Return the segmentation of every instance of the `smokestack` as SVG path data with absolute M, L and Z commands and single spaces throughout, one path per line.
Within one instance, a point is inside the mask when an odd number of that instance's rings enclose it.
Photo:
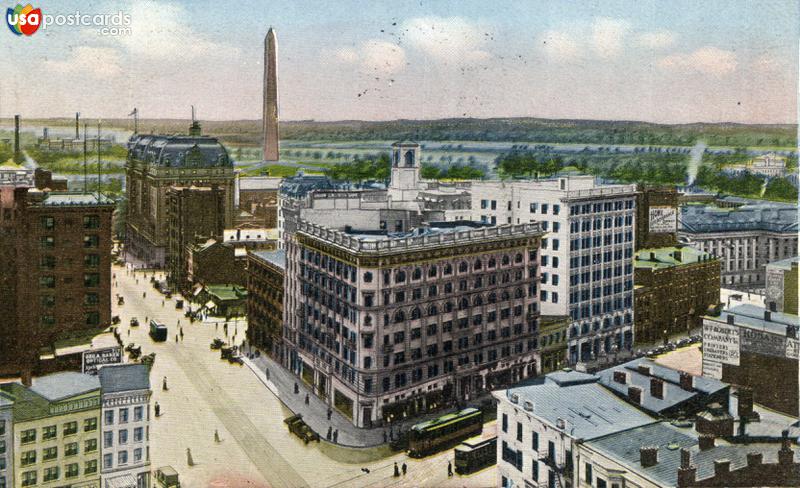
M 75 140 L 77 140 L 80 138 L 79 125 L 79 112 L 75 112 Z
M 20 115 L 14 115 L 14 157 L 15 161 L 18 161 L 20 154 Z

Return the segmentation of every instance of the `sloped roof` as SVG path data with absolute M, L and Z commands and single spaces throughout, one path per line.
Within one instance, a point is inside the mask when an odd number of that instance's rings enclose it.
M 98 375 L 104 393 L 110 393 L 139 390 L 150 390 L 149 368 L 143 364 L 132 364 L 110 365 L 106 365 L 99 369 Z
M 90 392 L 100 388 L 100 384 L 99 380 L 96 376 L 73 372 L 61 372 L 40 377 L 34 378 L 30 390 L 50 401 L 56 401 Z

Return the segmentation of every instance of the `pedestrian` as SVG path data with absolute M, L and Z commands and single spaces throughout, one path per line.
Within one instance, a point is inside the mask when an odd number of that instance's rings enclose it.
M 294 393 L 297 394 L 299 393 L 299 387 L 297 383 L 298 382 L 294 382 Z
M 402 465 L 402 472 L 403 476 L 405 476 L 407 472 L 407 466 L 405 462 Z
M 154 406 L 155 416 L 158 417 L 160 416 L 160 406 L 158 402 L 156 401 Z
M 127 335 L 130 336 L 130 334 L 131 330 L 129 328 L 127 331 Z
M 383 434 L 383 442 L 386 443 L 387 441 L 387 433 L 384 429 Z
M 182 340 L 184 335 L 182 328 L 183 327 L 179 328 L 179 332 L 181 337 Z
M 330 441 L 332 437 L 332 426 L 328 426 L 330 427 L 328 428 L 326 438 Z
M 165 305 L 165 301 L 163 299 L 162 301 L 162 307 L 166 306 Z
M 399 467 L 398 466 L 397 462 L 394 462 L 394 477 L 399 477 L 400 475 Z
M 305 396 L 305 404 L 308 405 L 309 405 L 309 397 L 308 392 Z
M 146 292 L 143 292 L 143 298 L 147 297 L 146 296 Z
M 177 333 L 175 336 L 175 342 L 178 343 L 178 342 L 179 337 Z
M 215 330 L 219 331 L 218 330 L 218 322 L 215 322 Z
M 336 429 L 333 434 L 333 441 L 334 443 L 338 443 L 338 429 Z
M 187 447 L 186 451 L 187 455 L 187 463 L 189 467 L 194 466 L 194 462 L 192 457 L 190 448 Z
M 269 369 L 266 369 L 265 371 L 266 375 L 266 379 L 269 380 L 270 378 L 270 373 Z
M 167 382 L 167 378 L 165 375 L 163 378 L 162 386 L 162 390 L 167 391 L 168 389 Z
M 214 439 L 216 443 L 220 443 L 221 441 L 220 437 L 219 436 L 218 431 L 216 428 L 214 434 Z
M 452 467 L 452 463 L 449 461 L 448 460 L 447 473 L 448 477 L 452 477 L 453 475 Z
M 330 420 L 332 416 L 332 411 L 329 407 L 327 410 L 327 420 L 331 421 Z

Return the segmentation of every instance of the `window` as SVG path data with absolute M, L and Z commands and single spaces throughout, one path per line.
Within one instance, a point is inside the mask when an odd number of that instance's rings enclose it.
M 83 217 L 83 225 L 84 229 L 98 229 L 100 226 L 100 221 L 99 216 L 95 215 L 88 215 Z
M 51 426 L 47 426 L 42 429 L 42 436 L 44 440 L 52 439 L 57 437 L 57 429 L 55 425 Z
M 143 438 L 143 433 L 144 431 L 143 427 L 136 427 L 134 430 L 134 442 L 142 442 Z M 364 358 L 367 359 L 369 358 Z
M 37 441 L 36 440 L 36 429 L 29 429 L 21 432 L 21 444 L 25 444 Z
M 109 469 L 112 467 L 113 463 L 113 454 L 109 453 L 110 454 L 104 454 L 103 459 L 103 465 L 104 469 Z
M 142 421 L 143 419 L 143 410 L 144 410 L 142 406 L 136 406 L 138 407 L 134 407 L 134 417 L 133 421 L 135 422 Z
M 99 286 L 100 277 L 99 273 L 84 273 L 84 287 L 95 287 Z
M 96 254 L 88 254 L 84 256 L 84 266 L 87 267 L 98 267 L 100 263 L 100 256 Z
M 99 236 L 97 235 L 85 235 L 83 239 L 83 247 L 86 248 L 97 248 L 99 245 Z
M 55 288 L 55 278 L 52 276 L 43 276 L 39 277 L 39 285 L 40 287 L 49 288 Z
M 113 425 L 114 423 L 114 410 L 107 410 L 104 412 L 105 420 L 104 418 L 105 425 Z
M 127 444 L 128 438 L 128 431 L 127 429 L 123 429 L 118 432 L 118 443 L 121 444 Z
M 142 461 L 142 455 L 143 451 L 142 448 L 136 448 L 138 449 L 134 449 L 133 454 L 134 462 L 138 462 Z
M 73 422 L 68 422 L 63 424 L 63 434 L 64 436 L 73 435 L 77 433 L 78 431 L 78 426 L 77 421 L 71 421 Z
M 97 430 L 97 417 L 91 417 L 93 418 L 88 418 L 84 420 L 84 431 L 87 432 Z
M 100 321 L 99 314 L 98 312 L 88 312 L 84 314 L 85 324 L 89 326 L 95 326 L 99 325 Z
M 78 463 L 74 463 L 66 465 L 65 474 L 66 478 L 70 478 L 75 477 L 79 475 L 79 467 Z
M 598 477 L 597 480 L 597 488 L 607 488 L 607 484 L 605 480 L 601 478 Z
M 37 484 L 37 471 L 32 471 L 23 472 L 21 475 L 22 482 L 22 486 L 32 486 Z
M 89 439 L 85 441 L 84 448 L 84 452 L 92 452 L 96 451 L 98 446 L 98 442 L 97 439 L 92 438 L 94 439 Z
M 523 437 L 523 427 L 522 423 L 518 422 L 517 423 L 516 439 L 521 442 Z
M 503 413 L 502 418 L 502 430 L 503 432 L 507 432 L 508 430 L 508 417 L 506 413 Z
M 50 230 L 54 229 L 55 225 L 55 221 L 53 217 L 48 216 L 45 216 L 41 217 L 41 226 L 43 229 Z
M 534 451 L 538 451 L 539 447 L 539 436 L 538 432 L 532 432 L 532 448 Z
M 591 485 L 592 483 L 592 466 L 590 463 L 586 463 L 585 466 L 585 471 L 584 478 L 585 482 Z
M 29 451 L 25 451 L 21 453 L 21 466 L 25 466 L 36 463 L 36 450 L 31 450 Z
M 84 474 L 92 474 L 97 472 L 97 460 L 90 460 L 85 462 L 84 470 Z
M 41 236 L 40 239 L 40 247 L 43 248 L 49 249 L 54 247 L 54 237 L 52 236 Z
M 129 412 L 128 408 L 121 408 L 119 411 L 119 422 L 120 424 L 129 422 L 128 421 L 129 416 Z
M 47 482 L 57 480 L 59 477 L 59 467 L 50 467 L 44 469 L 43 476 L 43 481 Z
M 119 465 L 123 465 L 127 464 L 128 460 L 128 452 L 126 451 L 120 451 L 118 454 L 118 463 Z
M 65 445 L 65 456 L 73 456 L 78 454 L 79 450 L 78 444 L 79 443 L 75 442 L 73 443 L 69 443 Z
M 104 431 L 103 444 L 104 448 L 108 448 L 113 447 L 113 431 L 106 431 L 105 433 Z

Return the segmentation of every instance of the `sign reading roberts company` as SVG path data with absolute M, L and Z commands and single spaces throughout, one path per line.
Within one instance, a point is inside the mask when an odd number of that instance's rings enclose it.
M 122 352 L 120 347 L 110 347 L 105 349 L 89 350 L 84 352 L 82 358 L 82 372 L 86 374 L 96 374 L 100 366 L 111 364 L 118 364 L 122 362 Z
M 649 209 L 649 232 L 654 233 L 674 233 L 677 229 L 677 210 L 675 207 L 667 206 L 651 206 Z
M 738 366 L 740 363 L 740 335 L 739 328 L 730 325 L 717 323 L 705 323 L 703 330 L 703 357 L 705 360 Z

